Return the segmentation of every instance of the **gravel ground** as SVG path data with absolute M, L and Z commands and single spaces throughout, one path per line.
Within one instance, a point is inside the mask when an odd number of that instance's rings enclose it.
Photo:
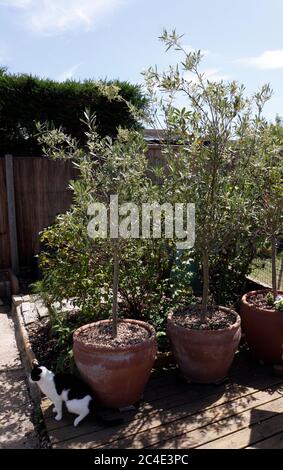
M 32 449 L 39 448 L 39 442 L 38 435 L 33 424 L 34 420 L 34 406 L 28 392 L 28 386 L 25 371 L 21 362 L 15 339 L 14 326 L 13 322 L 8 314 L 4 313 L 0 313 L 0 449 Z

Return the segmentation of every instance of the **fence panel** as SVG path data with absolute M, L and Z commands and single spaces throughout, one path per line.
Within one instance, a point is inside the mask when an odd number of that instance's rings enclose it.
M 0 160 L 0 268 L 8 268 L 10 265 L 10 251 L 9 228 L 8 220 L 7 199 L 6 183 L 5 172 L 5 159 L 1 157 Z
M 34 255 L 40 250 L 38 233 L 46 227 L 53 223 L 57 214 L 66 212 L 70 206 L 72 199 L 72 193 L 68 188 L 69 181 L 77 176 L 77 172 L 70 161 L 64 162 L 50 160 L 42 157 L 23 157 L 15 156 L 13 160 L 15 202 L 19 263 L 21 267 L 31 266 L 34 262 Z M 7 203 L 7 194 L 5 168 L 5 159 L 0 156 L 0 268 L 6 268 L 11 266 L 11 260 Z M 160 145 L 149 145 L 148 157 L 153 166 L 164 164 Z
M 44 228 L 53 223 L 55 218 L 58 213 L 66 212 L 70 205 L 72 200 L 72 193 L 68 188 L 69 181 L 75 177 L 76 171 L 70 162 L 65 162 L 53 161 L 46 158 L 30 157 L 14 157 L 14 173 L 15 195 L 18 241 L 19 260 L 21 266 L 29 266 L 33 263 L 34 255 L 39 249 L 39 240 L 38 233 Z

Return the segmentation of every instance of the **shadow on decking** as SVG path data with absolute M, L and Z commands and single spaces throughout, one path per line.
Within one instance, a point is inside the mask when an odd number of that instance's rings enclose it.
M 274 410 L 267 410 L 261 409 L 259 410 L 251 410 L 251 421 L 252 425 L 250 426 L 249 447 L 252 448 L 263 448 L 261 449 L 267 448 L 268 449 L 272 448 L 283 449 L 283 412 L 279 413 Z
M 246 425 L 247 416 L 244 412 L 274 399 L 278 394 L 278 388 L 283 380 L 272 376 L 269 368 L 260 366 L 251 360 L 247 352 L 236 355 L 228 382 L 218 385 L 187 384 L 180 380 L 177 368 L 172 368 L 154 372 L 146 389 L 143 401 L 135 411 L 123 412 L 124 424 L 109 428 L 101 427 L 88 418 L 76 428 L 72 427 L 73 416 L 67 414 L 59 424 L 52 418 L 51 407 L 45 411 L 45 419 L 51 440 L 55 447 L 65 447 L 92 448 L 96 447 L 111 448 L 144 448 L 150 446 L 179 448 L 183 446 L 187 448 L 198 446 L 207 441 L 229 433 L 228 426 L 236 430 Z M 104 413 L 105 417 L 113 418 L 118 415 L 109 410 Z

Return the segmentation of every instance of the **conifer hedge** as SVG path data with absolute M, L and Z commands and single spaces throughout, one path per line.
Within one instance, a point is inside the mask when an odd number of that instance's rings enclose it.
M 47 122 L 52 123 L 57 127 L 62 126 L 65 131 L 78 139 L 83 143 L 85 126 L 80 121 L 86 108 L 96 113 L 98 128 L 101 135 L 115 135 L 117 126 L 128 127 L 136 127 L 137 123 L 129 112 L 127 107 L 123 102 L 109 101 L 101 92 L 95 81 L 87 80 L 81 82 L 70 80 L 61 83 L 56 81 L 23 74 L 19 75 L 7 73 L 5 69 L 0 69 L 0 155 L 11 153 L 15 155 L 37 155 L 41 153 L 37 143 L 35 122 Z M 138 108 L 145 107 L 146 101 L 142 94 L 139 86 L 123 81 L 113 80 L 104 83 L 108 84 L 113 83 L 119 86 L 121 95 Z

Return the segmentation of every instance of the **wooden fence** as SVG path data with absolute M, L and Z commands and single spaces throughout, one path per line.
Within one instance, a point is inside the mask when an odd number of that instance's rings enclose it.
M 1 157 L 0 162 L 0 267 L 5 268 L 10 266 L 10 251 L 9 230 L 8 217 L 7 194 L 6 182 L 5 169 L 5 159 Z
M 9 197 L 12 188 L 7 186 L 7 158 L 0 158 L 0 268 L 13 267 L 17 272 L 17 264 L 21 266 L 30 266 L 34 259 L 34 255 L 38 252 L 39 246 L 38 233 L 53 222 L 57 214 L 64 212 L 69 208 L 72 198 L 72 194 L 68 187 L 69 180 L 75 177 L 75 170 L 70 162 L 58 162 L 39 157 L 12 157 L 14 190 L 15 227 L 12 222 L 10 213 L 8 218 Z M 18 263 L 13 261 L 13 254 L 16 250 L 18 254 Z M 13 243 L 13 230 L 17 232 Z
M 53 161 L 43 157 L 6 157 L 0 157 L 0 269 L 12 267 L 14 271 L 18 271 L 18 266 L 23 267 L 31 266 L 34 261 L 34 256 L 39 250 L 39 232 L 54 222 L 57 213 L 64 213 L 70 206 L 72 199 L 72 193 L 68 188 L 69 181 L 76 176 L 76 171 L 71 162 L 65 162 Z M 149 157 L 154 165 L 160 164 L 161 154 L 159 145 L 149 145 Z

